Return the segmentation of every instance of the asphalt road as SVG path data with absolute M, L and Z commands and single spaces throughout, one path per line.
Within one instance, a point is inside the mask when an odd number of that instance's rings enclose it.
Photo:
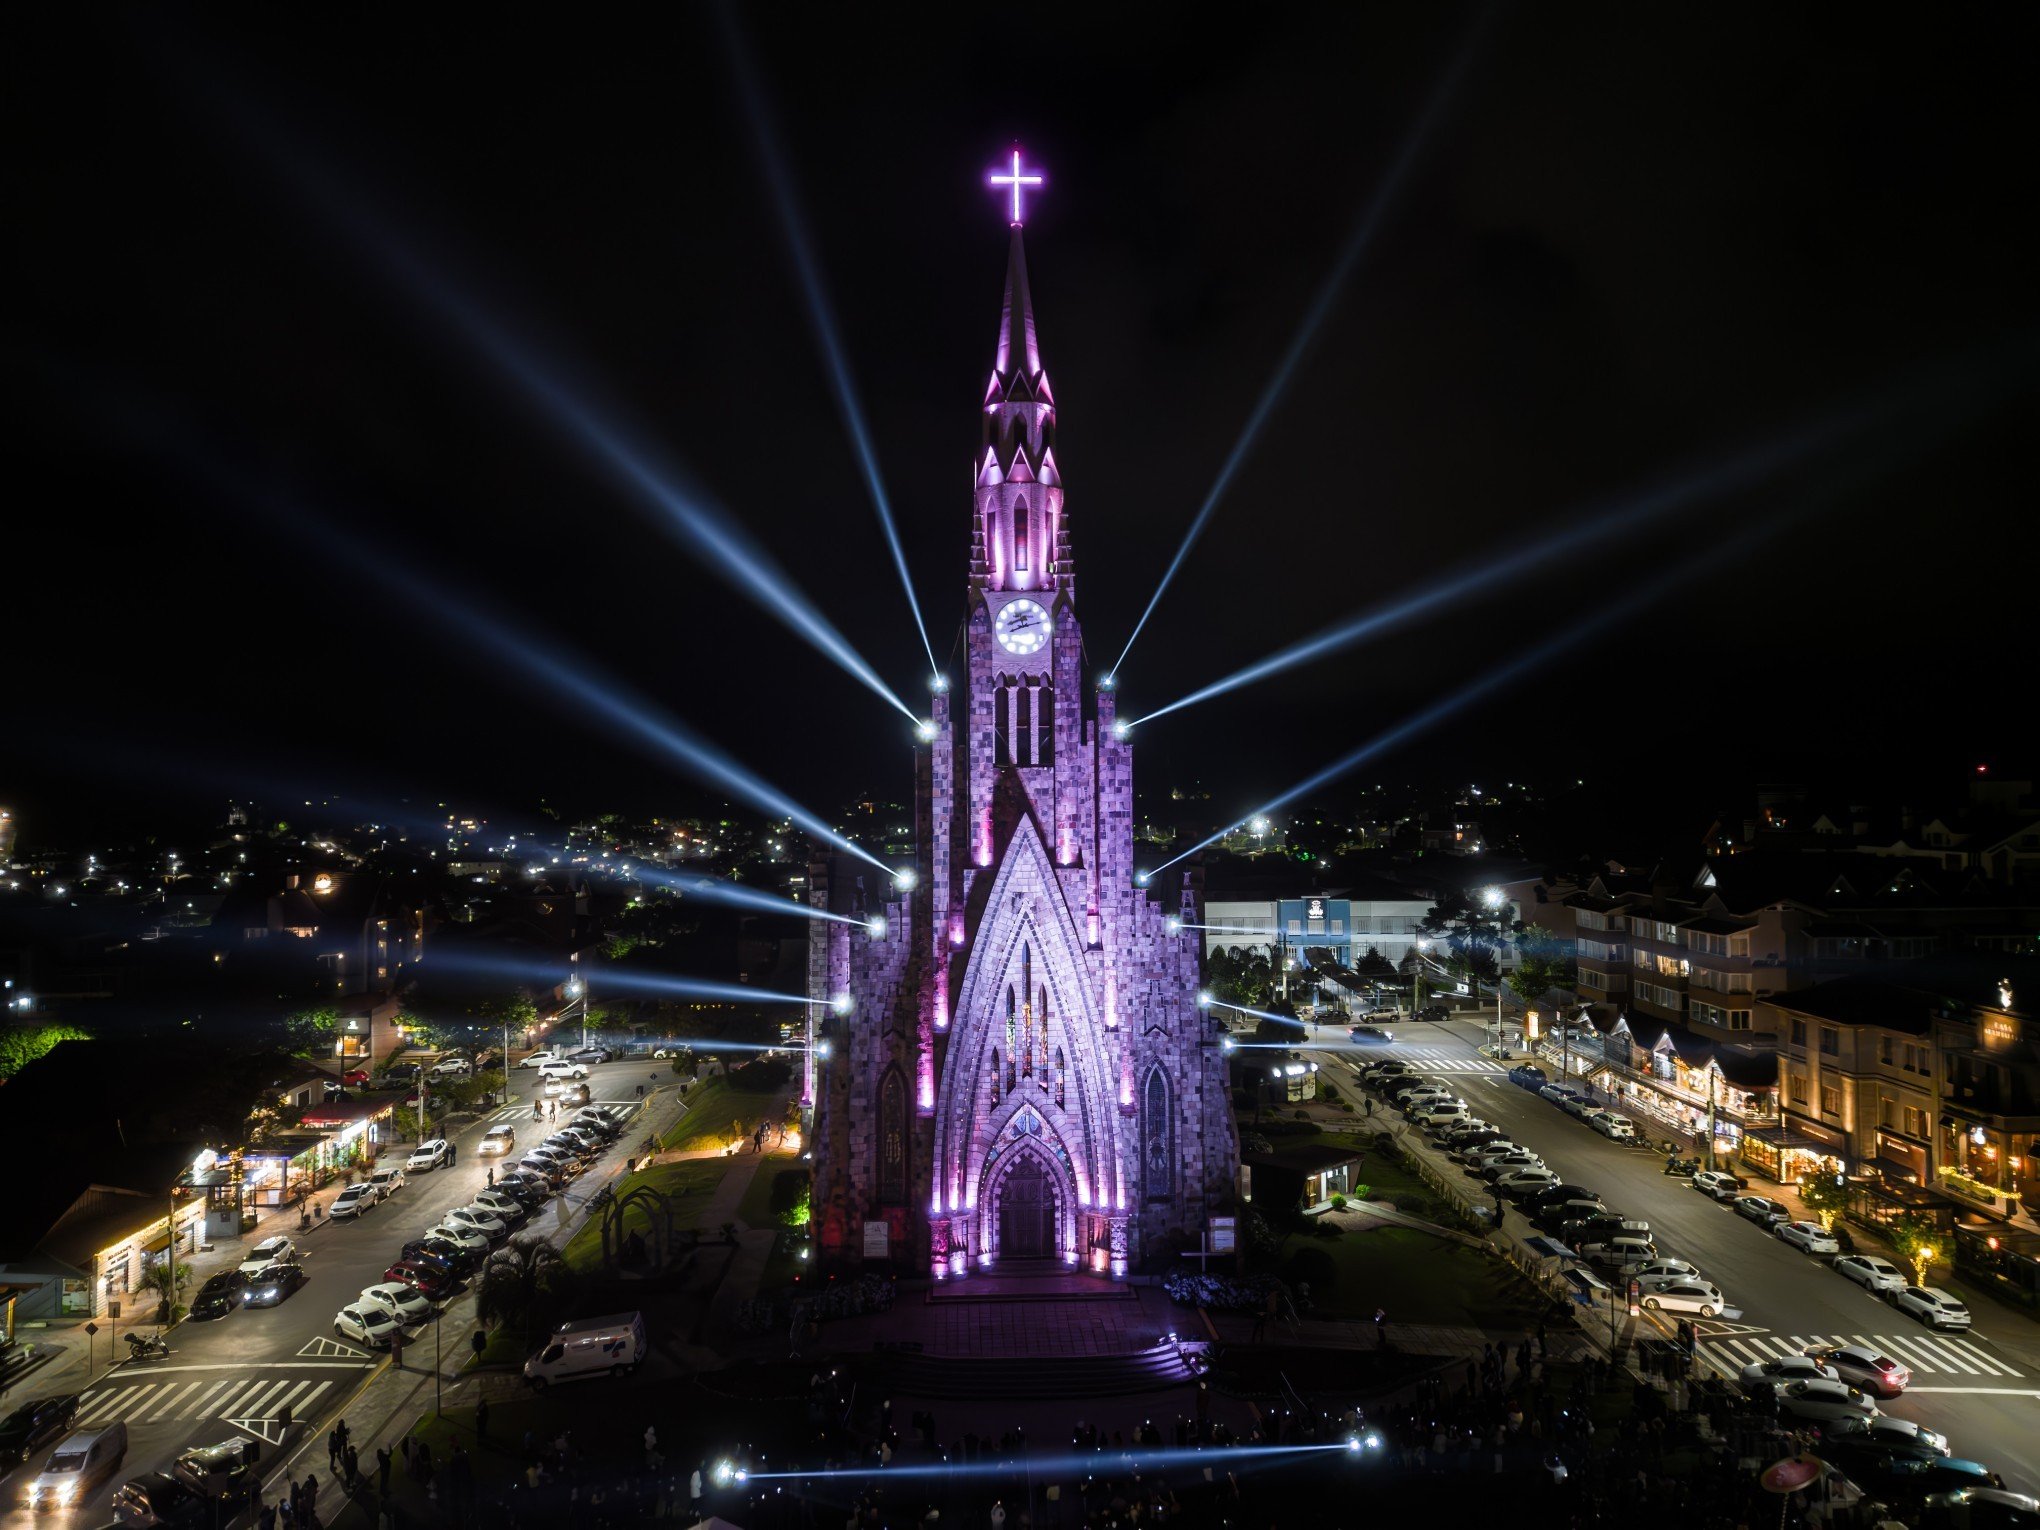
M 1507 1065 L 1480 1055 L 1481 1026 L 1471 1015 L 1443 1023 L 1391 1023 L 1392 1046 L 1327 1048 L 1335 1078 L 1348 1063 L 1389 1055 L 1403 1057 L 1465 1099 L 1470 1109 L 1540 1155 L 1566 1181 L 1593 1189 L 1613 1210 L 1649 1221 L 1660 1253 L 1694 1262 L 1742 1315 L 1738 1321 L 1696 1320 L 1703 1356 L 1732 1373 L 1754 1360 L 1800 1352 L 1817 1343 L 1868 1342 L 1897 1356 L 1912 1369 L 1914 1385 L 1900 1398 L 1881 1404 L 1884 1411 L 1946 1432 L 1956 1455 L 1981 1461 L 2023 1492 L 2040 1492 L 2040 1325 L 1938 1271 L 1932 1280 L 1968 1301 L 1977 1325 L 1969 1334 L 1935 1333 L 1828 1269 L 1826 1260 L 1803 1254 L 1663 1170 L 1664 1157 L 1654 1150 L 1617 1145 L 1507 1078 Z M 1512 1205 L 1507 1224 L 1520 1233 L 1528 1226 Z M 1771 1194 L 1776 1188 L 1754 1181 L 1751 1192 Z M 1676 1319 L 1656 1320 L 1668 1334 Z
M 125 1421 L 130 1438 L 122 1465 L 72 1509 L 28 1511 L 20 1495 L 49 1454 L 47 1447 L 0 1484 L 0 1526 L 87 1530 L 110 1521 L 109 1502 L 122 1483 L 150 1471 L 165 1471 L 185 1448 L 253 1437 L 264 1442 L 264 1477 L 272 1470 L 271 1448 L 281 1442 L 284 1406 L 318 1440 L 382 1362 L 382 1355 L 335 1335 L 334 1313 L 382 1278 L 404 1245 L 484 1188 L 492 1160 L 472 1151 L 486 1128 L 504 1121 L 516 1126 L 519 1149 L 529 1148 L 557 1127 L 532 1121 L 529 1100 L 539 1087 L 536 1072 L 512 1070 L 512 1094 L 525 1100 L 485 1114 L 456 1135 L 457 1165 L 415 1175 L 394 1196 L 353 1221 L 323 1221 L 304 1234 L 288 1229 L 309 1280 L 276 1308 L 241 1308 L 216 1321 L 187 1321 L 171 1331 L 169 1359 L 152 1363 L 124 1361 L 108 1369 L 103 1338 L 88 1381 L 75 1369 L 39 1388 L 31 1383 L 8 1396 L 10 1409 L 37 1396 L 82 1390 L 78 1428 Z M 551 1232 L 613 1176 L 607 1171 L 639 1146 L 627 1123 L 624 1133 L 588 1171 L 567 1183 L 564 1194 L 535 1213 L 519 1232 Z M 592 1104 L 637 1104 L 636 1085 L 671 1081 L 669 1064 L 634 1059 L 595 1066 L 589 1076 Z M 411 1329 L 406 1366 L 431 1365 L 432 1322 Z M 473 1299 L 465 1290 L 444 1303 L 441 1316 L 452 1315 Z M 272 1218 L 259 1229 L 264 1237 L 278 1230 Z M 463 1357 L 448 1353 L 448 1369 Z

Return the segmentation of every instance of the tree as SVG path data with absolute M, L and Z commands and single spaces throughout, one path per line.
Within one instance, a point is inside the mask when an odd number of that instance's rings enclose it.
M 1514 917 L 1513 904 L 1492 890 L 1478 894 L 1457 890 L 1448 893 L 1429 909 L 1421 925 L 1424 932 L 1445 941 L 1452 953 L 1451 967 L 1472 977 L 1492 981 L 1499 971 L 1500 956 L 1525 926 Z
M 801 1227 L 808 1225 L 811 1213 L 811 1178 L 807 1169 L 785 1169 L 775 1174 L 770 1194 L 769 1210 L 776 1220 L 786 1226 Z
M 1268 1001 L 1268 1015 L 1258 1020 L 1255 1031 L 1256 1041 L 1297 1044 L 1306 1040 L 1307 1033 L 1294 1005 L 1289 999 L 1276 998 Z
M 1508 986 L 1527 1004 L 1537 1001 L 1554 988 L 1571 993 L 1578 981 L 1573 943 L 1539 925 L 1518 926 L 1515 943 L 1519 959 L 1518 968 L 1507 977 Z
M 319 1005 L 300 1010 L 287 1016 L 284 1021 L 285 1043 L 289 1050 L 303 1057 L 331 1056 L 340 1021 L 337 1008 L 330 1005 Z
M 1354 969 L 1358 976 L 1374 981 L 1391 982 L 1397 977 L 1396 967 L 1375 947 L 1369 947 Z
M 1825 1162 L 1818 1170 L 1801 1181 L 1799 1191 L 1801 1201 L 1820 1221 L 1823 1231 L 1832 1232 L 1836 1217 L 1847 1209 L 1850 1198 L 1845 1175 Z
M 174 1296 L 180 1293 L 187 1297 L 191 1294 L 192 1271 L 190 1265 L 177 1263 L 172 1258 L 146 1269 L 142 1279 L 143 1290 L 157 1294 L 160 1306 L 158 1321 L 167 1327 L 181 1316 L 187 1303 L 172 1305 Z
M 73 1026 L 52 1024 L 0 1030 L 0 1080 L 10 1078 L 30 1063 L 39 1059 L 64 1041 L 93 1039 L 90 1033 Z
M 1940 1231 L 1931 1217 L 1921 1212 L 1907 1212 L 1894 1219 L 1886 1228 L 1887 1235 L 1901 1258 L 1913 1266 L 1915 1284 L 1924 1285 L 1930 1267 L 1943 1259 Z
M 476 1282 L 476 1315 L 482 1321 L 525 1334 L 547 1332 L 554 1326 L 574 1295 L 579 1280 L 560 1251 L 542 1237 L 525 1235 L 491 1252 L 483 1265 Z

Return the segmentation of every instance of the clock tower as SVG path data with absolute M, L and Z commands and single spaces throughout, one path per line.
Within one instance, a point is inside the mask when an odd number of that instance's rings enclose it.
M 954 689 L 938 679 L 915 758 L 915 865 L 890 885 L 854 859 L 820 858 L 811 865 L 810 900 L 863 924 L 816 923 L 810 953 L 810 996 L 835 1005 L 809 1054 L 816 1237 L 823 1260 L 959 1279 L 991 1266 L 1063 1265 L 1113 1277 L 1191 1246 L 1230 1196 L 1238 1153 L 1220 1032 L 1198 1004 L 1201 885 L 1195 866 L 1177 866 L 1150 887 L 1134 865 L 1132 744 L 1117 723 L 1110 685 L 1088 686 L 1056 432 L 1056 404 L 1039 343 L 1020 220 L 1020 187 L 1039 184 L 1015 156 L 1010 177 L 1015 198 L 997 342 L 980 401 L 962 637 L 966 669 Z

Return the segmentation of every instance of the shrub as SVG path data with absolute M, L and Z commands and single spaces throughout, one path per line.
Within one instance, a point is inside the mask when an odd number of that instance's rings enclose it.
M 1265 1305 L 1269 1291 L 1277 1288 L 1279 1282 L 1272 1276 L 1264 1274 L 1244 1277 L 1177 1270 L 1165 1277 L 1163 1283 L 1164 1292 L 1179 1305 L 1204 1307 L 1224 1311 L 1260 1311 Z
M 1397 1210 L 1412 1215 L 1427 1215 L 1433 1210 L 1433 1204 L 1428 1197 L 1412 1193 L 1403 1193 L 1393 1197 L 1392 1202 Z
M 1330 1199 L 1330 1204 L 1334 1210 L 1343 1210 L 1347 1208 L 1348 1198 L 1344 1193 L 1334 1193 Z
M 1336 1263 L 1331 1255 L 1323 1250 L 1306 1246 L 1293 1253 L 1284 1266 L 1284 1274 L 1292 1283 L 1307 1282 L 1316 1290 L 1329 1290 L 1336 1285 L 1338 1272 Z
M 810 1219 L 810 1175 L 807 1169 L 785 1169 L 775 1175 L 770 1193 L 769 1210 L 777 1222 L 790 1227 L 806 1226 Z

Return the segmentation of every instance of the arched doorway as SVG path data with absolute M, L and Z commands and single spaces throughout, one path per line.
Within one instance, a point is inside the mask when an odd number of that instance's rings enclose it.
M 1000 1194 L 998 1255 L 1002 1259 L 1047 1258 L 1056 1255 L 1057 1197 L 1055 1185 L 1039 1161 L 1030 1157 L 1015 1165 L 1006 1177 Z

